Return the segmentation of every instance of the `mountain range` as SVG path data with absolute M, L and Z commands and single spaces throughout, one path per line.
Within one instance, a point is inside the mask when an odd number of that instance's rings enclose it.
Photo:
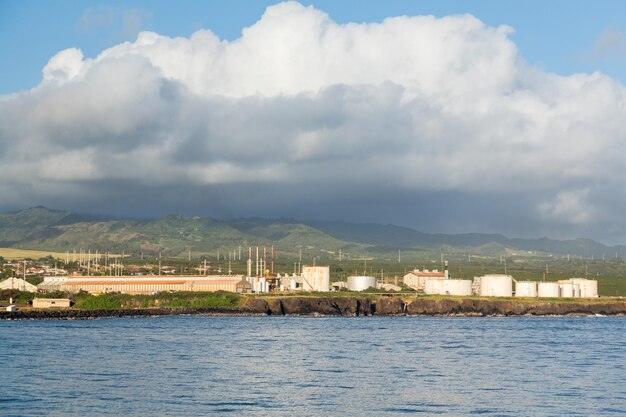
M 17 212 L 0 213 L 0 247 L 62 251 L 86 249 L 104 251 L 154 255 L 160 252 L 167 256 L 179 256 L 191 251 L 194 256 L 237 250 L 256 245 L 274 245 L 279 253 L 294 255 L 301 250 L 310 255 L 336 257 L 341 249 L 343 255 L 355 257 L 395 257 L 399 251 L 410 256 L 438 252 L 484 255 L 499 255 L 515 252 L 535 252 L 590 257 L 616 254 L 626 255 L 626 246 L 608 246 L 590 239 L 555 240 L 546 238 L 532 239 L 509 238 L 499 234 L 470 233 L 466 234 L 430 234 L 399 226 L 328 221 L 301 221 L 283 218 L 277 219 L 248 218 L 227 220 L 175 215 L 149 220 L 134 220 L 85 215 L 38 206 Z

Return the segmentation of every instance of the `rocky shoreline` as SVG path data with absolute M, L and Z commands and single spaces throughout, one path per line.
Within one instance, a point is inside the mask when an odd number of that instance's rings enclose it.
M 109 317 L 140 317 L 174 315 L 241 316 L 263 316 L 267 315 L 290 316 L 449 316 L 477 316 L 481 317 L 498 316 L 579 316 L 593 315 L 622 316 L 626 315 L 626 302 L 614 301 L 587 303 L 576 303 L 540 301 L 483 299 L 473 298 L 418 298 L 407 303 L 402 298 L 382 296 L 372 300 L 366 297 L 311 297 L 247 298 L 242 307 L 207 307 L 153 308 L 106 310 L 79 310 L 75 309 L 37 310 L 21 310 L 13 312 L 0 312 L 0 319 L 11 320 L 46 319 L 91 319 Z

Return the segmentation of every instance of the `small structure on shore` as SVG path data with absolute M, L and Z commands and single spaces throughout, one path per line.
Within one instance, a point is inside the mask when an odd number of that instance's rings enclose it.
M 71 301 L 66 298 L 34 298 L 32 302 L 32 308 L 69 308 L 71 305 Z

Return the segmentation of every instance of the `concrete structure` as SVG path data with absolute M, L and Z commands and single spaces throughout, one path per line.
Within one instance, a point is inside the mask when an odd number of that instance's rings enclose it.
M 472 280 L 448 279 L 427 279 L 424 284 L 424 291 L 426 294 L 441 295 L 454 295 L 463 296 L 472 295 Z
M 17 306 L 13 305 L 10 305 L 6 307 L 6 311 L 8 312 L 12 312 L 17 311 Z
M 20 278 L 9 278 L 0 282 L 0 290 L 12 289 L 34 293 L 38 292 L 38 287 Z
M 512 296 L 512 286 L 513 280 L 512 276 L 508 275 L 491 274 L 489 275 L 480 276 L 480 296 L 487 296 L 510 297 Z
M 515 281 L 515 297 L 537 297 L 537 282 L 533 281 Z
M 560 296 L 560 284 L 557 282 L 538 282 L 538 289 L 537 293 L 538 297 L 543 298 L 556 298 Z
M 365 290 L 369 288 L 377 288 L 377 281 L 375 277 L 367 276 L 349 276 L 347 279 L 347 288 L 352 291 L 361 291 Z
M 330 270 L 329 266 L 302 266 L 302 274 L 303 291 L 314 291 L 325 292 L 329 291 L 330 283 Z
M 430 271 L 426 269 L 422 270 L 416 269 L 411 271 L 404 275 L 403 280 L 404 284 L 409 287 L 417 291 L 423 291 L 425 284 L 426 280 L 433 279 L 438 279 L 442 280 L 448 278 L 447 274 L 447 270 L 443 271 L 434 270 Z
M 102 293 L 117 292 L 131 294 L 150 294 L 163 291 L 187 291 L 206 292 L 223 291 L 236 292 L 238 283 L 243 279 L 242 275 L 215 275 L 213 276 L 134 276 L 80 277 L 64 277 L 55 281 L 58 284 L 52 284 L 53 280 L 44 281 L 45 285 L 39 287 L 51 291 L 57 290 L 75 293 L 82 291 Z
M 51 298 L 34 298 L 32 302 L 32 308 L 67 308 L 71 306 L 71 302 L 69 299 Z

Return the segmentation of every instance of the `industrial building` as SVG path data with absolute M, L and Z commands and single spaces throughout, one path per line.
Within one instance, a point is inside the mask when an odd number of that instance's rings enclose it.
M 237 286 L 243 279 L 243 275 L 217 275 L 213 276 L 148 276 L 143 277 L 139 276 L 73 277 L 46 277 L 39 287 L 43 290 L 50 291 L 58 290 L 73 293 L 82 291 L 100 293 L 117 292 L 129 294 L 150 294 L 165 291 L 190 291 L 207 292 L 222 291 L 237 292 Z
M 433 270 L 430 271 L 426 269 L 422 270 L 416 269 L 404 275 L 404 284 L 409 287 L 418 291 L 422 291 L 427 294 L 434 295 L 454 295 L 459 296 L 472 295 L 472 280 L 450 279 L 448 268 L 448 261 L 445 261 L 443 271 Z
M 328 292 L 330 288 L 330 266 L 302 266 L 302 289 L 305 291 Z
M 35 293 L 38 291 L 38 287 L 25 281 L 24 279 L 11 277 L 7 279 L 0 282 L 0 290 L 5 290 L 12 289 L 29 292 Z
M 448 279 L 448 273 L 447 268 L 444 268 L 444 271 L 432 270 L 425 269 L 423 270 L 415 269 L 411 271 L 404 275 L 403 280 L 404 284 L 409 287 L 417 291 L 424 291 L 425 287 L 425 281 L 432 279 L 440 279 L 438 280 Z

